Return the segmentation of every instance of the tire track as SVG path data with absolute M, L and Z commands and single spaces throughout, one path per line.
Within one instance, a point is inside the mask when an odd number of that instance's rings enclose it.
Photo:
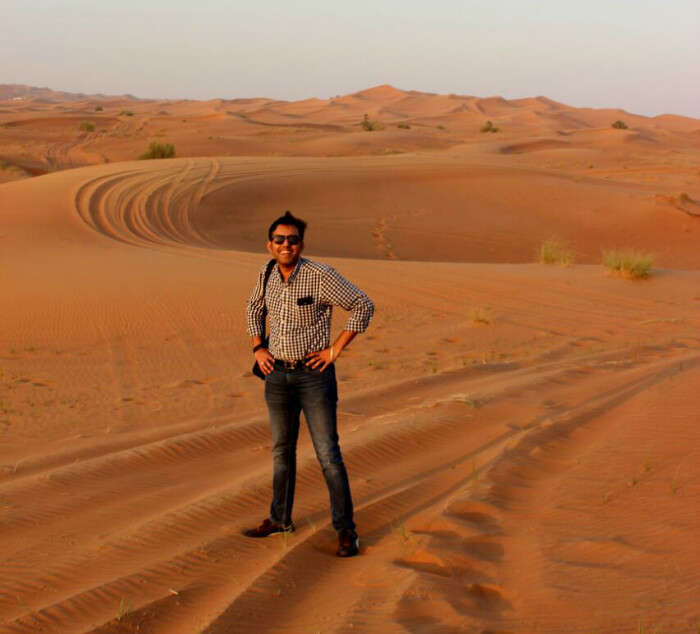
M 202 588 L 222 616 L 211 628 L 247 613 L 251 626 L 263 616 L 253 607 L 279 579 L 287 553 L 267 552 L 237 535 L 241 517 L 256 518 L 265 514 L 269 465 L 266 452 L 241 469 L 249 475 L 234 486 L 210 479 L 199 484 L 192 496 L 175 496 L 168 508 L 153 508 L 153 516 L 141 512 L 136 524 L 115 526 L 116 537 L 94 543 L 56 560 L 38 578 L 22 555 L 6 563 L 7 577 L 0 586 L 0 607 L 13 632 L 35 632 L 38 624 L 47 631 L 88 631 L 88 622 L 109 622 L 121 597 L 132 597 L 134 618 L 147 618 L 153 625 L 163 616 L 154 605 L 167 604 L 174 614 L 187 615 L 187 607 L 173 608 L 167 596 L 168 588 Z M 479 411 L 479 426 L 464 425 L 463 390 L 472 386 L 473 376 L 432 403 L 407 407 L 389 416 L 385 412 L 369 420 L 343 444 L 349 472 L 364 475 L 357 480 L 358 515 L 365 539 L 381 540 L 395 523 L 451 496 L 471 478 L 473 460 L 481 466 L 503 454 L 507 444 L 536 430 L 569 424 L 576 425 L 616 405 L 675 371 L 698 363 L 698 358 L 685 354 L 659 359 L 654 355 L 639 365 L 622 369 L 603 363 L 594 371 L 581 372 L 566 366 L 553 375 L 533 373 L 532 380 L 516 387 L 503 376 L 501 385 L 493 387 L 503 400 L 539 386 L 551 396 L 570 389 L 596 396 L 554 418 L 531 412 L 531 424 L 510 425 L 501 420 L 495 395 Z M 109 496 L 122 495 L 126 489 L 117 482 L 126 472 L 147 487 L 163 486 L 153 472 L 167 469 L 196 472 L 196 462 L 243 452 L 267 435 L 262 423 L 242 429 L 215 430 L 145 449 L 128 450 L 115 464 L 98 460 L 93 464 L 71 466 L 34 480 L 33 488 L 17 489 L 18 495 L 38 498 L 40 510 L 6 529 L 28 529 L 80 511 L 84 499 L 90 508 L 105 506 Z M 299 496 L 298 517 L 326 525 L 326 493 L 318 484 L 318 467 L 308 448 L 300 458 L 298 485 Z M 301 530 L 295 557 L 307 557 L 309 548 L 324 549 L 328 533 Z M 45 503 L 60 492 L 82 491 L 82 500 L 52 508 Z M 319 582 L 311 576 L 297 579 L 295 602 L 313 594 L 308 585 Z M 391 464 L 402 461 L 400 480 Z M 235 582 L 230 579 L 230 565 L 236 561 Z M 138 488 L 134 500 L 124 499 L 127 507 L 138 500 Z M 259 627 L 278 627 L 276 623 L 258 623 Z M 608 392 L 600 392 L 598 385 L 609 385 Z M 21 609 L 17 597 L 32 609 Z M 332 565 L 333 576 L 343 574 Z M 157 621 L 143 615 L 156 613 Z M 264 561 L 267 572 L 259 573 Z

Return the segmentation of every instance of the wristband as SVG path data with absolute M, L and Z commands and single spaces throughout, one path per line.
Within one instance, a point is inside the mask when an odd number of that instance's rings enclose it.
M 264 348 L 265 348 L 265 345 L 261 343 L 253 347 L 253 353 L 257 352 L 257 350 Z

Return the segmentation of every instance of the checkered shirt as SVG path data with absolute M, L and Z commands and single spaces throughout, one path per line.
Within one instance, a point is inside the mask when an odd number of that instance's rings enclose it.
M 264 331 L 263 308 L 267 305 L 270 327 L 269 350 L 274 358 L 296 362 L 312 352 L 327 348 L 330 344 L 331 317 L 333 305 L 338 306 L 352 313 L 345 325 L 345 331 L 364 332 L 367 328 L 374 311 L 374 305 L 366 294 L 348 281 L 330 266 L 301 258 L 285 283 L 282 279 L 277 263 L 272 269 L 263 299 L 262 290 L 266 265 L 260 270 L 256 285 L 247 303 L 247 331 L 250 336 L 263 336 Z

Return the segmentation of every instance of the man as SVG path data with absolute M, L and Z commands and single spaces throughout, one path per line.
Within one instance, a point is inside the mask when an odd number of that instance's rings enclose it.
M 329 490 L 333 528 L 338 532 L 338 557 L 348 557 L 358 554 L 359 541 L 353 520 L 353 507 L 349 483 L 338 442 L 336 413 L 337 393 L 335 362 L 357 333 L 366 331 L 375 307 L 368 297 L 329 266 L 301 257 L 306 223 L 288 211 L 269 226 L 267 248 L 275 261 L 265 285 L 266 266 L 262 269 L 247 305 L 247 331 L 251 336 L 256 363 L 265 376 L 265 397 L 269 412 L 273 444 L 273 491 L 269 517 L 258 527 L 244 531 L 247 537 L 264 537 L 276 533 L 293 531 L 292 513 L 296 472 L 296 448 L 301 410 L 305 416 L 315 451 Z M 352 312 L 344 329 L 331 346 L 330 341 L 331 314 L 334 305 Z M 266 309 L 270 318 L 269 346 L 263 341 Z

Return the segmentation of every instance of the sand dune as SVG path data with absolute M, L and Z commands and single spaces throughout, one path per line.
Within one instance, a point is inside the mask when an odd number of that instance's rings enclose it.
M 697 542 L 700 481 L 697 416 L 700 373 L 700 274 L 698 270 L 695 151 L 680 131 L 688 122 L 663 120 L 663 129 L 624 131 L 573 127 L 564 134 L 472 134 L 472 140 L 435 129 L 420 150 L 373 155 L 376 144 L 417 132 L 416 127 L 365 133 L 305 127 L 303 147 L 332 154 L 349 138 L 369 139 L 370 156 L 195 156 L 162 161 L 129 161 L 80 167 L 0 185 L 0 534 L 0 633 L 217 632 L 696 632 L 700 565 Z M 240 531 L 264 518 L 269 501 L 270 441 L 260 382 L 251 375 L 243 309 L 254 275 L 265 259 L 261 238 L 271 217 L 288 207 L 309 220 L 308 255 L 331 263 L 366 290 L 378 305 L 374 323 L 339 360 L 341 441 L 355 496 L 363 556 L 345 561 L 335 558 L 324 485 L 305 429 L 300 438 L 295 535 L 252 543 Z M 543 98 L 513 101 L 432 95 L 380 87 L 345 97 L 292 104 L 262 100 L 135 104 L 133 116 L 116 116 L 124 134 L 145 126 L 147 107 L 167 111 L 159 121 L 197 111 L 201 126 L 229 125 L 265 131 L 266 137 L 239 137 L 260 153 L 287 144 L 288 122 L 345 126 L 364 112 L 393 111 L 426 120 L 464 105 L 454 116 L 566 108 Z M 601 247 L 632 246 L 656 252 L 657 264 L 651 279 L 637 282 L 607 275 L 598 263 Z M 534 264 L 534 251 L 543 238 L 555 233 L 572 242 L 580 262 L 568 269 Z M 52 155 L 71 162 L 83 152 L 127 153 L 134 139 L 96 135 L 68 147 L 57 141 Z M 32 128 L 30 123 L 0 129 L 3 136 Z M 451 139 L 442 151 L 429 150 L 443 133 Z M 650 150 L 633 135 L 654 136 Z M 233 107 L 251 118 L 225 113 Z
M 444 95 L 400 90 L 391 86 L 380 86 L 348 95 L 291 102 L 263 98 L 201 101 L 138 100 L 133 98 L 71 95 L 39 89 L 26 90 L 17 102 L 17 86 L 0 89 L 0 120 L 1 160 L 24 169 L 48 171 L 90 164 L 139 158 L 150 141 L 174 143 L 181 156 L 283 155 L 290 156 L 328 156 L 365 155 L 434 150 L 479 141 L 479 147 L 507 145 L 537 137 L 591 130 L 609 130 L 612 122 L 621 118 L 629 127 L 629 131 L 615 130 L 611 136 L 622 153 L 629 139 L 663 140 L 663 148 L 650 148 L 654 151 L 698 151 L 700 122 L 695 119 L 671 115 L 644 117 L 616 109 L 576 108 L 541 97 L 509 100 L 498 97 L 483 98 L 463 95 Z M 381 129 L 369 134 L 360 127 L 365 113 Z M 488 119 L 500 129 L 498 136 L 479 132 Z M 95 131 L 88 133 L 80 130 L 81 122 L 94 123 Z M 614 158 L 615 162 L 641 159 L 636 155 Z M 661 164 L 664 159 L 656 153 L 655 160 Z M 566 167 L 577 169 L 582 166 L 574 164 Z

